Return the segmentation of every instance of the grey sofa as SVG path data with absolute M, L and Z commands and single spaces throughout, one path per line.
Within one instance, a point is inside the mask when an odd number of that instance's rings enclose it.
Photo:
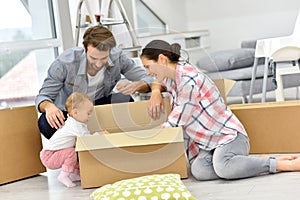
M 218 51 L 212 52 L 202 57 L 196 62 L 196 66 L 214 80 L 215 79 L 225 78 L 228 79 L 235 80 L 236 82 L 234 86 L 228 95 L 230 97 L 242 97 L 243 102 L 246 103 L 248 99 L 250 90 L 252 71 L 254 59 L 256 40 L 248 40 L 241 43 L 241 48 Z M 264 60 L 263 58 L 259 60 L 259 65 L 257 69 L 257 74 L 255 84 L 253 90 L 253 94 L 260 94 L 262 91 L 264 67 Z M 294 74 L 290 75 L 283 76 L 283 87 L 287 88 L 300 86 L 300 74 Z M 274 74 L 274 70 L 270 69 L 268 78 L 267 83 L 267 91 L 271 91 L 276 89 L 276 82 Z

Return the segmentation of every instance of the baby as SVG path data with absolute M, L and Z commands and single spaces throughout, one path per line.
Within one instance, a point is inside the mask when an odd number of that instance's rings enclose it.
M 91 116 L 94 108 L 93 104 L 90 98 L 86 94 L 79 92 L 74 92 L 67 98 L 65 106 L 68 113 L 68 117 L 63 127 L 57 130 L 51 138 L 43 143 L 43 148 L 40 153 L 40 157 L 43 164 L 46 168 L 53 169 L 57 169 L 61 168 L 61 171 L 57 179 L 67 187 L 73 187 L 77 185 L 73 181 L 80 181 L 79 169 L 79 165 L 76 154 L 75 149 L 75 145 L 77 136 L 83 136 L 92 135 L 88 129 L 86 124 Z

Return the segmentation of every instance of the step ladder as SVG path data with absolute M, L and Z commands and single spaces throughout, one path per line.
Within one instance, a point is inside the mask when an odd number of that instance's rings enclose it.
M 131 40 L 132 40 L 132 46 L 128 47 L 120 47 L 123 51 L 127 51 L 132 53 L 132 57 L 139 57 L 142 46 L 138 43 L 137 37 L 133 28 L 130 22 L 126 13 L 126 11 L 121 1 L 122 0 L 109 0 L 109 4 L 107 14 L 108 16 L 106 17 L 99 15 L 92 14 L 89 4 L 87 0 L 80 0 L 78 4 L 77 13 L 76 25 L 75 38 L 75 46 L 78 46 L 79 40 L 80 30 L 83 28 L 87 28 L 92 25 L 106 26 L 109 30 L 111 30 L 115 37 L 118 33 L 113 32 L 113 26 L 123 25 L 128 32 Z M 81 23 L 82 11 L 82 7 L 83 3 L 85 3 L 89 15 L 90 21 L 90 25 L 82 24 Z M 122 19 L 114 19 L 114 16 L 110 16 L 112 15 L 113 4 L 115 5 L 121 15 Z M 100 6 L 100 10 L 101 12 L 102 8 L 103 5 L 102 0 L 99 1 Z

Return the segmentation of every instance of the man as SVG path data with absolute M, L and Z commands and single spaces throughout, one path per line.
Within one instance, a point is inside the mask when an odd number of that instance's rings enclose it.
M 83 37 L 83 44 L 84 48 L 80 47 L 71 48 L 62 53 L 51 65 L 48 71 L 48 74 L 36 98 L 35 102 L 37 110 L 43 114 L 39 117 L 38 125 L 41 132 L 48 140 L 52 136 L 57 129 L 62 127 L 67 117 L 67 113 L 65 110 L 65 101 L 70 94 L 77 91 L 88 94 L 93 101 L 95 105 L 133 101 L 130 95 L 136 92 L 149 92 L 153 79 L 147 75 L 144 69 L 135 65 L 132 59 L 131 59 L 119 49 L 115 48 L 116 44 L 114 36 L 107 28 L 100 26 L 95 26 L 87 29 Z M 151 117 L 155 119 L 159 114 L 163 106 L 161 97 L 159 84 L 153 84 L 152 89 L 151 105 L 148 108 L 155 113 Z M 122 73 L 130 82 L 121 82 L 116 86 L 121 77 Z M 120 93 L 111 93 L 115 86 Z

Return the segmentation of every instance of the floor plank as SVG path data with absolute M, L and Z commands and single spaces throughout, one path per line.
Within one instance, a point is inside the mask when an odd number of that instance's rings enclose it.
M 192 194 L 199 200 L 249 200 L 294 200 L 299 199 L 300 193 L 300 172 L 288 172 L 286 173 L 281 173 L 269 175 L 265 175 L 251 178 L 230 181 L 226 180 L 202 181 L 197 181 L 191 177 L 183 180 L 184 183 Z M 47 172 L 31 178 L 29 178 L 0 186 L 0 200 L 23 200 L 27 199 L 34 200 L 65 200 L 69 199 L 76 200 L 90 200 L 89 196 L 95 189 L 82 189 L 79 182 L 78 186 L 71 188 L 67 188 L 56 180 L 59 170 L 48 170 Z

